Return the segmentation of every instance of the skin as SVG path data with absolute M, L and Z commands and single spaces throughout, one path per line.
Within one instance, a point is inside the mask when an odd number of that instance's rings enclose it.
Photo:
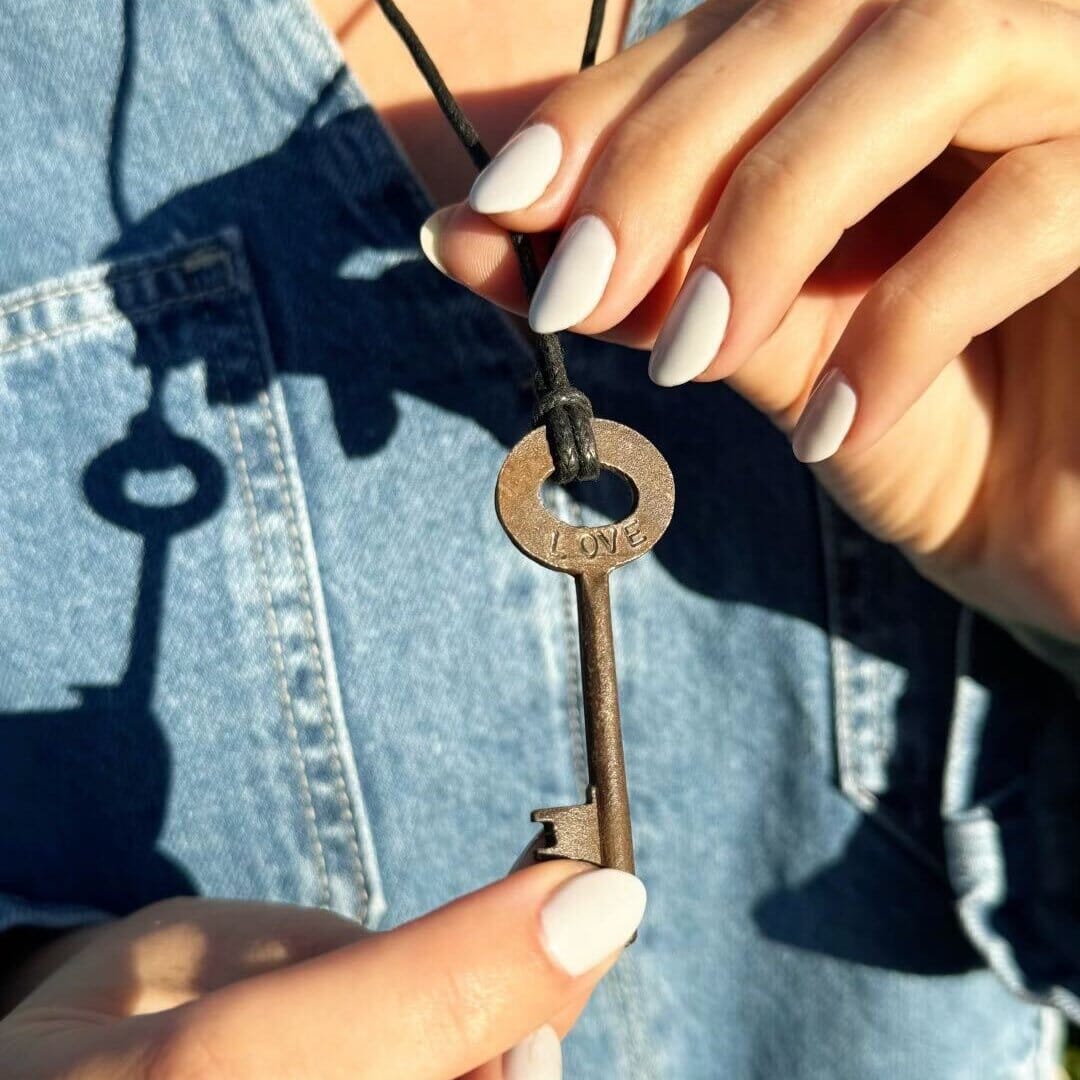
M 586 867 L 561 861 L 535 865 L 396 930 L 370 935 L 355 923 L 325 911 L 275 904 L 188 898 L 166 901 L 105 926 L 68 935 L 34 953 L 23 969 L 8 973 L 8 992 L 22 998 L 0 1025 L 0 1055 L 6 1080 L 189 1080 L 216 1076 L 230 1080 L 274 1080 L 301 1076 L 315 1080 L 448 1080 L 501 1080 L 500 1054 L 545 1023 L 564 1034 L 613 959 L 574 979 L 553 964 L 541 946 L 539 911 L 557 887 Z
M 724 379 L 789 434 L 824 373 L 838 368 L 857 392 L 858 412 L 838 453 L 813 467 L 824 484 L 871 533 L 899 546 L 920 571 L 962 600 L 996 617 L 1080 642 L 1080 365 L 1076 361 L 1080 321 L 1080 3 L 1027 0 L 912 0 L 871 4 L 853 0 L 765 0 L 751 7 L 713 0 L 634 48 L 560 86 L 525 121 L 551 123 L 563 137 L 561 169 L 540 198 L 525 210 L 485 218 L 459 203 L 436 219 L 436 258 L 453 278 L 514 312 L 526 306 L 504 230 L 545 233 L 562 230 L 585 213 L 600 215 L 617 240 L 615 267 L 599 304 L 574 330 L 650 349 L 689 271 L 702 264 L 720 273 L 733 298 L 727 337 L 699 379 Z

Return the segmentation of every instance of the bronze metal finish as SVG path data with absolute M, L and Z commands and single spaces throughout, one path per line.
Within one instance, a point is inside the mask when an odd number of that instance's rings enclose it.
M 674 484 L 670 469 L 657 448 L 636 431 L 609 420 L 593 420 L 594 433 L 602 467 L 622 475 L 636 493 L 635 509 L 621 521 L 605 526 L 573 526 L 557 518 L 542 504 L 541 485 L 555 471 L 545 429 L 535 429 L 512 449 L 500 471 L 496 491 L 496 509 L 502 525 L 518 548 L 541 565 L 573 575 L 576 585 L 589 780 L 585 804 L 536 810 L 531 819 L 545 826 L 544 845 L 537 849 L 536 858 L 572 858 L 631 872 L 635 869 L 629 804 L 621 733 L 608 577 L 612 570 L 641 556 L 660 538 L 670 521 L 674 506 Z

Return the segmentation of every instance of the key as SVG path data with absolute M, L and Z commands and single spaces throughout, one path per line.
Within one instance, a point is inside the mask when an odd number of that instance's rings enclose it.
M 625 519 L 605 526 L 574 526 L 557 519 L 542 503 L 541 486 L 554 470 L 545 429 L 535 429 L 513 448 L 500 471 L 496 489 L 496 508 L 500 521 L 515 545 L 526 555 L 545 566 L 571 575 L 575 578 L 589 782 L 584 804 L 535 810 L 531 819 L 545 827 L 536 859 L 570 858 L 634 873 L 634 857 L 629 800 L 622 741 L 608 578 L 612 570 L 648 552 L 668 526 L 674 509 L 674 483 L 670 469 L 657 448 L 636 431 L 612 421 L 594 419 L 594 433 L 602 466 L 623 476 L 635 493 L 635 507 Z

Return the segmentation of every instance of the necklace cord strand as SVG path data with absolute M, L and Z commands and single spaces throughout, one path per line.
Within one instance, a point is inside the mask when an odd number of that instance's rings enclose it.
M 555 467 L 554 478 L 559 484 L 596 478 L 601 470 L 592 425 L 593 411 L 588 397 L 569 381 L 562 342 L 556 334 L 538 334 L 530 330 L 529 335 L 535 358 L 534 388 L 537 402 L 533 420 L 545 423 Z M 444 115 L 478 170 L 484 168 L 491 159 L 476 130 L 455 98 L 420 39 L 394 0 L 375 0 L 384 16 L 403 42 Z M 531 299 L 540 277 L 531 238 L 524 234 L 512 233 L 511 240 L 527 296 Z M 588 27 L 581 65 L 582 69 L 594 64 L 604 19 L 605 0 L 592 0 Z

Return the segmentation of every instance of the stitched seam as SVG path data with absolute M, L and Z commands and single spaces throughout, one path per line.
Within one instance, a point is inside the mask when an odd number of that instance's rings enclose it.
M 1064 1040 L 1064 1021 L 1063 1013 L 1048 1005 L 1042 1005 L 1039 1010 L 1039 1015 L 1037 1036 L 1038 1044 L 1033 1063 L 1033 1080 L 1052 1080 L 1058 1068 L 1056 1059 L 1060 1054 Z M 1051 1043 L 1052 1054 L 1048 1048 L 1047 1043 Z
M 821 487 L 815 483 L 826 583 L 826 617 L 832 666 L 835 722 L 833 726 L 839 789 L 868 819 L 873 821 L 907 852 L 938 877 L 948 878 L 943 864 L 926 851 L 920 841 L 884 807 L 876 794 L 861 783 L 854 757 L 854 737 L 851 725 L 851 696 L 850 692 L 851 666 L 845 651 L 849 647 L 838 634 L 835 598 L 839 596 L 836 560 L 839 546 L 835 541 L 835 532 L 832 527 L 830 505 Z
M 128 312 L 113 311 L 93 318 L 67 324 L 54 329 L 23 336 L 0 346 L 0 357 L 30 346 L 39 344 L 90 328 L 111 323 L 130 323 L 137 319 L 174 307 L 189 305 L 203 299 L 234 291 L 236 286 L 231 284 L 172 299 Z
M 182 258 L 157 266 L 144 265 L 137 270 L 111 278 L 101 276 L 105 271 L 90 271 L 94 276 L 78 284 L 58 285 L 7 307 L 0 305 L 0 319 L 13 316 L 40 304 L 95 292 L 110 291 L 117 286 L 177 269 L 189 270 L 192 260 L 210 254 L 218 255 L 220 261 L 228 261 L 228 252 L 220 247 L 208 246 L 194 249 Z M 197 291 L 191 298 L 197 300 Z
M 271 650 L 277 677 L 277 689 L 285 720 L 293 758 L 299 773 L 304 816 L 316 858 L 316 868 L 322 897 L 326 906 L 330 905 L 329 877 L 323 848 L 318 832 L 314 803 L 299 739 L 295 715 L 284 660 L 284 655 L 276 613 L 274 609 L 264 551 L 263 536 L 246 461 L 244 446 L 234 406 L 230 399 L 227 405 L 230 435 L 236 455 L 243 501 L 247 510 L 255 561 L 258 568 L 268 627 L 271 638 Z
M 313 603 L 306 561 L 304 557 L 296 513 L 275 420 L 266 391 L 262 390 L 258 395 L 270 441 L 272 457 L 286 511 L 286 522 L 294 568 L 299 580 L 304 607 L 304 619 L 320 702 L 323 728 L 329 745 L 334 773 L 334 789 L 348 828 L 349 846 L 354 862 L 354 882 L 360 892 L 361 918 L 366 917 L 370 898 L 356 834 L 357 826 L 344 778 L 344 771 L 337 743 L 337 735 L 334 729 L 323 655 L 319 645 L 313 617 Z
M 821 532 L 823 561 L 825 572 L 826 618 L 833 672 L 834 739 L 839 785 L 842 791 L 850 793 L 850 783 L 854 784 L 856 793 L 862 796 L 862 790 L 853 776 L 853 764 L 851 760 L 851 746 L 852 734 L 850 722 L 849 666 L 844 651 L 844 643 L 840 640 L 837 625 L 836 597 L 837 575 L 835 534 L 832 527 L 829 507 L 821 490 L 815 482 Z
M 1039 1007 L 1036 1011 L 1034 1026 L 1034 1044 L 1029 1055 L 1027 1063 L 1030 1067 L 1030 1074 L 1031 1080 L 1040 1080 L 1040 1073 L 1044 1072 L 1042 1067 L 1045 1062 L 1044 1043 L 1046 1035 L 1044 1019 L 1045 1009 Z
M 649 1041 L 644 1038 L 645 1024 L 641 1006 L 643 994 L 639 969 L 636 963 L 624 955 L 623 962 L 615 967 L 608 977 L 613 992 L 618 1001 L 617 1016 L 622 1033 L 622 1042 L 629 1050 L 629 1062 L 632 1072 L 631 1080 L 652 1080 L 659 1075 Z

